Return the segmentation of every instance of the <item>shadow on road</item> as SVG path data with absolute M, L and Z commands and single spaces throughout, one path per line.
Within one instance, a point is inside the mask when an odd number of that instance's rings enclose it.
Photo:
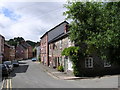
M 27 70 L 29 66 L 30 65 L 19 65 L 19 67 L 15 67 L 13 72 L 11 72 L 10 76 L 13 77 L 17 76 L 16 75 L 16 73 L 25 73 Z

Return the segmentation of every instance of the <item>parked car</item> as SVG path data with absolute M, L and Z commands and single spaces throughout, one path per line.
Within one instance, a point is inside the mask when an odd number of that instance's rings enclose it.
M 2 72 L 2 76 L 8 76 L 10 73 L 8 66 L 5 64 L 0 64 L 0 72 Z
M 13 71 L 14 68 L 13 67 L 12 61 L 5 61 L 4 64 L 8 65 L 8 66 L 11 72 L 12 71 Z
M 32 61 L 37 61 L 37 59 L 36 58 L 32 58 Z
M 17 60 L 13 60 L 12 63 L 14 67 L 18 67 L 19 66 L 19 62 Z

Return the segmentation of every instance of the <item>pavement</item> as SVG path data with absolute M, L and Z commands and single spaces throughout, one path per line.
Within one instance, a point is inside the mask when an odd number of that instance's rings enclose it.
M 117 76 L 119 75 L 111 75 L 113 76 L 109 75 L 106 75 L 102 77 L 97 76 L 95 77 L 78 77 L 74 76 L 73 72 L 72 71 L 62 72 L 61 72 L 56 69 L 46 66 L 41 63 L 39 62 L 37 63 L 40 63 L 40 64 L 47 73 L 53 77 L 57 79 L 68 80 L 73 80 L 86 79 L 92 79 L 99 78 L 110 77 L 114 76 L 112 77 Z M 120 78 L 120 75 L 119 76 Z
M 82 79 L 86 79 L 91 77 L 79 77 L 73 76 L 75 75 L 71 72 L 73 71 L 61 72 L 56 69 L 46 66 L 41 63 L 40 64 L 47 73 L 53 77 L 57 79 L 67 80 L 71 80 Z M 38 61 L 38 63 L 39 63 L 39 62 Z

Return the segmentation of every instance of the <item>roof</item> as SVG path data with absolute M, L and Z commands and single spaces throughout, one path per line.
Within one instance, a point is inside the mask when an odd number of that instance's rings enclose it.
M 6 43 L 3 44 L 9 48 L 11 48 L 11 46 Z
M 60 35 L 56 37 L 49 42 L 47 43 L 51 43 L 59 40 L 64 38 L 68 36 L 69 32 L 65 33 L 63 33 Z
M 28 49 L 26 48 L 25 48 L 21 45 L 16 46 L 22 49 Z
M 23 47 L 27 49 L 27 48 L 31 46 L 30 44 L 29 46 L 29 44 L 25 42 L 21 44 Z
M 0 34 L 0 37 L 4 38 L 5 37 Z
M 63 21 L 63 22 L 59 24 L 45 33 L 40 39 L 41 39 L 47 34 L 49 34 L 47 33 L 53 30 L 62 24 L 65 23 L 70 24 L 66 21 Z
M 29 43 L 24 42 L 20 44 L 16 47 L 19 47 L 23 49 L 28 49 L 28 47 L 32 46 L 28 44 Z

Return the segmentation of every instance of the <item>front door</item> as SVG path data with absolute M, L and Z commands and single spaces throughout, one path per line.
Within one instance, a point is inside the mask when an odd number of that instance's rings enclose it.
M 64 71 L 67 72 L 68 68 L 68 57 L 65 57 L 64 60 Z

